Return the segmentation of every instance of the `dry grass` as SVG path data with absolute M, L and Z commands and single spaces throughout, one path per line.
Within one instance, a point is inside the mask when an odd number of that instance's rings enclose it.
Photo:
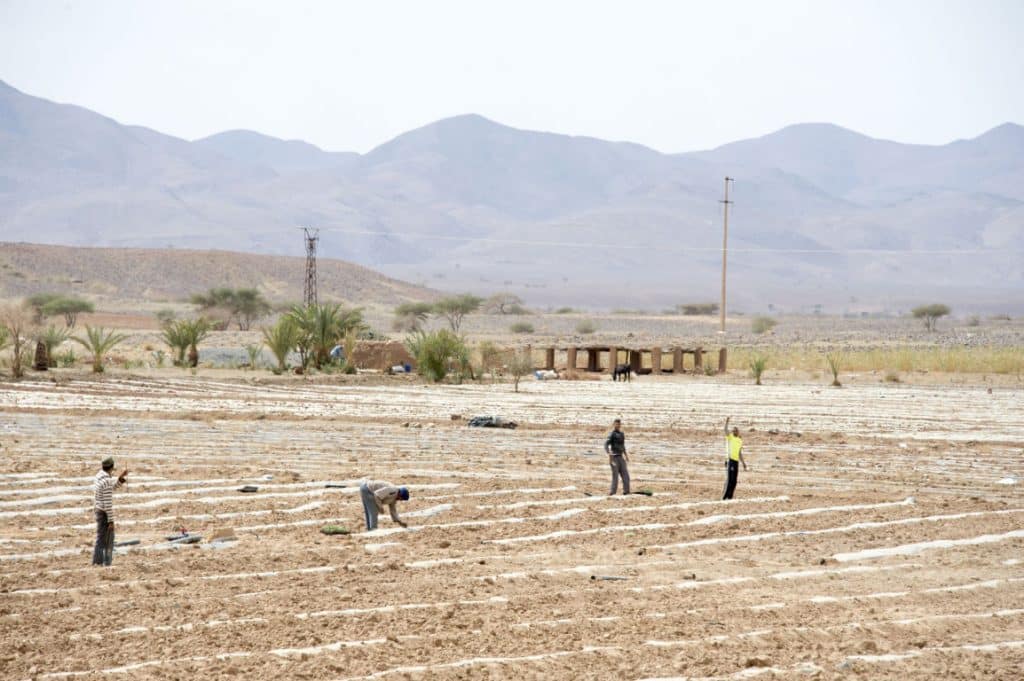
M 935 372 L 977 374 L 1004 374 L 1021 376 L 1024 372 L 1024 347 L 929 347 L 925 348 L 907 347 L 843 350 L 842 371 L 858 371 Z M 776 367 L 812 371 L 820 370 L 825 360 L 825 351 L 809 347 L 778 347 L 771 350 L 772 364 Z M 763 348 L 738 347 L 730 349 L 730 365 L 747 367 L 753 358 L 764 353 Z

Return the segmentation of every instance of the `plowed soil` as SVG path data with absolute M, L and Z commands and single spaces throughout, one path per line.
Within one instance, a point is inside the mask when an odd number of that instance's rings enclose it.
M 1020 389 L 886 385 L 830 389 L 801 384 L 758 387 L 665 377 L 618 385 L 609 381 L 527 381 L 517 395 L 509 385 L 424 386 L 408 380 L 376 385 L 264 384 L 186 376 L 0 384 L 0 678 L 323 679 L 624 679 L 689 678 L 1020 679 L 1024 663 L 1024 402 Z M 93 534 L 90 479 L 108 454 L 130 469 L 128 486 L 115 494 L 117 539 L 140 542 L 118 550 L 110 569 L 89 566 Z M 363 477 L 409 485 L 412 498 L 398 507 L 409 528 L 396 527 L 385 514 L 377 531 L 365 533 L 357 487 Z M 624 418 L 634 487 L 654 494 L 608 497 L 609 469 L 601 445 L 613 417 Z M 720 502 L 724 474 L 722 424 L 727 414 L 742 429 L 749 470 L 741 472 L 736 500 Z M 163 539 L 182 527 L 205 536 L 231 528 L 238 541 L 171 548 Z M 520 423 L 517 430 L 469 429 L 467 419 L 496 413 Z M 349 536 L 321 535 L 325 524 L 347 525 Z

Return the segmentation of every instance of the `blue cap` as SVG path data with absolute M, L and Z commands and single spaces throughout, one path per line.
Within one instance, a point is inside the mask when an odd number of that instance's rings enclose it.
M 407 501 L 409 498 L 409 492 L 407 488 L 403 486 L 399 487 L 398 494 L 398 498 L 403 501 Z

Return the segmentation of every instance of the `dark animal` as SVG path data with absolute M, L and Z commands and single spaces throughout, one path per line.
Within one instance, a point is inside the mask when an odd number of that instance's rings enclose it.
M 624 381 L 631 381 L 632 368 L 630 364 L 617 364 L 614 368 L 612 375 L 613 381 L 623 380 Z

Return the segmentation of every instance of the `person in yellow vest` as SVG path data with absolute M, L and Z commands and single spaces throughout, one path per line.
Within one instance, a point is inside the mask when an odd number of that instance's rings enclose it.
M 739 466 L 741 462 L 745 472 L 748 468 L 743 457 L 742 446 L 742 440 L 739 436 L 739 428 L 733 427 L 730 433 L 729 424 L 731 417 L 727 417 L 724 428 L 727 442 L 727 477 L 724 491 L 723 500 L 732 500 L 738 478 Z

